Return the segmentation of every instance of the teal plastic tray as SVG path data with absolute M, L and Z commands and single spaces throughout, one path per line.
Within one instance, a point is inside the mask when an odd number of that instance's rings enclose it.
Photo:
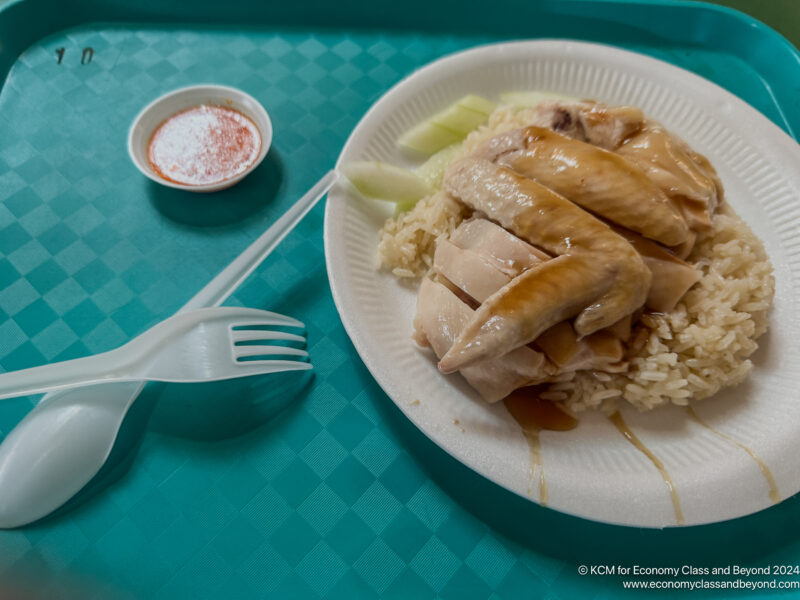
M 651 55 L 695 72 L 739 95 L 792 135 L 800 129 L 800 55 L 789 43 L 767 27 L 733 11 L 691 2 L 499 1 L 468 7 L 462 2 L 306 2 L 57 0 L 0 1 L 0 364 L 8 370 L 108 350 L 176 310 L 332 166 L 353 125 L 379 96 L 410 71 L 447 53 L 507 38 L 563 37 L 608 43 Z M 728 523 L 666 531 L 637 530 L 592 523 L 544 509 L 497 487 L 455 462 L 408 423 L 365 370 L 340 324 L 325 277 L 320 205 L 236 294 L 232 302 L 284 312 L 305 321 L 315 376 L 277 395 L 272 379 L 248 386 L 151 387 L 135 406 L 107 468 L 65 509 L 40 523 L 0 534 L 0 597 L 38 596 L 96 598 L 583 598 L 615 596 L 622 591 L 620 576 L 581 576 L 579 565 L 765 566 L 800 563 L 800 508 L 796 497 L 759 514 Z M 126 157 L 125 139 L 131 119 L 151 99 L 178 86 L 208 82 L 239 86 L 265 104 L 275 124 L 274 144 L 265 163 L 240 185 L 217 195 L 197 196 L 160 187 L 141 176 Z M 0 430 L 6 434 L 30 410 L 32 399 L 0 402 Z

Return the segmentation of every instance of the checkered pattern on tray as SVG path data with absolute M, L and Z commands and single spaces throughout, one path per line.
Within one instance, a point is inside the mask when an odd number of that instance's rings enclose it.
M 414 67 L 463 45 L 463 41 L 414 37 L 279 35 L 268 33 L 136 31 L 126 29 L 78 30 L 28 50 L 16 64 L 0 96 L 0 316 L 0 362 L 8 370 L 110 349 L 174 311 L 281 213 L 332 164 L 351 129 L 371 102 Z M 486 597 L 492 589 L 523 582 L 532 590 L 545 588 L 553 573 L 538 574 L 474 517 L 456 506 L 424 472 L 387 423 L 388 401 L 361 365 L 340 324 L 327 286 L 322 245 L 322 207 L 317 207 L 237 295 L 234 302 L 285 312 L 305 321 L 316 377 L 282 413 L 251 433 L 221 441 L 192 441 L 151 431 L 171 427 L 156 411 L 137 457 L 121 479 L 78 506 L 36 526 L 1 535 L 0 578 L 15 570 L 34 573 L 39 585 L 59 582 L 70 572 L 77 589 L 169 597 L 351 597 L 448 595 Z M 242 88 L 260 100 L 270 113 L 275 127 L 274 148 L 258 173 L 226 193 L 199 197 L 156 187 L 133 169 L 124 147 L 131 118 L 150 100 L 169 89 L 198 82 L 214 82 Z M 7 432 L 30 406 L 21 400 L 0 405 L 0 426 Z M 90 64 L 81 65 L 82 49 L 95 51 Z M 187 410 L 204 411 L 204 405 L 186 398 Z M 66 48 L 58 66 L 56 48 Z
M 609 594 L 611 582 L 581 580 L 574 565 L 582 555 L 569 544 L 584 533 L 620 536 L 635 548 L 644 535 L 591 525 L 541 509 L 500 490 L 453 461 L 406 422 L 362 366 L 340 323 L 327 286 L 322 243 L 322 206 L 317 207 L 235 296 L 233 302 L 288 313 L 305 321 L 315 376 L 282 412 L 261 402 L 261 392 L 218 386 L 207 403 L 198 401 L 192 388 L 167 388 L 159 405 L 142 398 L 143 412 L 128 432 L 134 450 L 119 458 L 121 477 L 52 519 L 17 531 L 0 533 L 0 586 L 29 586 L 54 597 L 269 598 L 488 598 L 570 598 Z M 207 30 L 104 28 L 82 28 L 47 40 L 27 50 L 13 68 L 0 94 L 0 366 L 8 370 L 104 351 L 120 344 L 176 310 L 332 166 L 344 141 L 367 107 L 402 76 L 433 58 L 489 39 L 438 36 Z M 274 147 L 259 170 L 233 189 L 209 196 L 191 195 L 154 185 L 137 172 L 126 155 L 126 131 L 136 113 L 154 97 L 179 86 L 209 82 L 238 86 L 258 98 L 270 112 L 275 128 Z M 0 431 L 7 433 L 31 407 L 27 399 L 0 402 Z M 91 64 L 80 64 L 84 47 L 94 51 Z M 65 49 L 58 65 L 57 48 Z

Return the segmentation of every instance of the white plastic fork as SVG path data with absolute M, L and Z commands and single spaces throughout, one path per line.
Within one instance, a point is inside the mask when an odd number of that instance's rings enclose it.
M 18 527 L 42 518 L 61 506 L 78 492 L 95 476 L 106 461 L 114 445 L 121 425 L 130 407 L 144 388 L 145 381 L 109 383 L 50 393 L 5 437 L 0 445 L 0 528 Z M 184 306 L 180 312 L 206 307 L 219 306 L 274 249 L 336 182 L 339 174 L 330 170 L 319 182 Z
M 283 345 L 253 344 L 249 342 L 282 341 L 305 343 L 303 336 L 280 331 L 253 329 L 257 327 L 303 327 L 302 323 L 284 315 L 256 309 L 232 307 L 215 307 L 181 313 L 159 323 L 119 348 L 96 355 L 12 372 L 0 375 L 0 399 L 108 382 L 139 381 L 156 381 L 182 383 L 215 381 L 287 371 L 311 369 L 311 364 L 290 357 L 303 358 L 309 356 L 305 350 Z M 284 359 L 261 358 L 281 355 Z

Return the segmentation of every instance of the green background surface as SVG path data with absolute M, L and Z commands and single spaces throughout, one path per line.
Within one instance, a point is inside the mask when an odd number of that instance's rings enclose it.
M 796 46 L 800 48 L 800 3 L 795 0 L 709 0 L 714 3 L 741 11 L 765 23 L 780 33 Z
M 0 159 L 0 367 L 9 370 L 111 349 L 177 309 L 332 166 L 344 141 L 367 107 L 411 70 L 448 53 L 490 41 L 549 36 L 602 41 L 648 54 L 697 72 L 739 95 L 790 132 L 800 127 L 797 56 L 782 40 L 736 16 L 689 5 L 504 1 L 470 12 L 457 3 L 389 5 L 377 12 L 359 3 L 250 4 L 241 1 L 177 3 L 0 1 Z M 238 292 L 232 302 L 284 312 L 306 322 L 314 379 L 263 379 L 236 386 L 150 387 L 134 409 L 108 469 L 64 510 L 39 524 L 0 534 L 0 597 L 151 598 L 610 598 L 620 595 L 619 577 L 579 576 L 578 565 L 726 566 L 800 563 L 800 508 L 797 498 L 738 521 L 688 529 L 656 531 L 608 526 L 558 514 L 499 489 L 454 461 L 410 425 L 367 373 L 341 326 L 327 285 L 322 244 L 323 206 L 318 206 Z M 177 86 L 210 81 L 240 87 L 264 103 L 275 124 L 274 145 L 265 163 L 240 186 L 202 198 L 161 187 L 141 177 L 125 155 L 125 137 L 132 118 L 152 98 Z M 7 433 L 32 406 L 31 398 L 0 402 L 0 433 Z M 91 65 L 79 64 L 83 47 L 95 51 Z M 54 50 L 66 48 L 60 66 Z

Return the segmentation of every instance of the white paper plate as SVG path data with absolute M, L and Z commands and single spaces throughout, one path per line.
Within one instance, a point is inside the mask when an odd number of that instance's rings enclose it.
M 338 161 L 379 160 L 401 165 L 407 162 L 393 143 L 404 130 L 468 92 L 495 98 L 503 91 L 537 89 L 640 107 L 709 158 L 724 181 L 728 200 L 764 242 L 775 267 L 777 291 L 771 331 L 761 339 L 754 370 L 746 383 L 699 404 L 696 410 L 711 425 L 755 451 L 774 476 L 782 499 L 800 490 L 800 364 L 798 356 L 800 333 L 795 304 L 800 263 L 800 148 L 776 126 L 750 106 L 719 87 L 691 73 L 645 56 L 600 45 L 555 40 L 490 45 L 444 58 L 412 74 L 380 99 L 354 130 Z M 537 501 L 539 485 L 531 486 L 530 455 L 525 437 L 502 405 L 487 406 L 459 376 L 440 376 L 432 355 L 417 348 L 411 339 L 416 289 L 402 285 L 389 274 L 376 272 L 377 234 L 387 214 L 354 196 L 347 184 L 340 184 L 329 194 L 325 223 L 325 250 L 333 296 L 348 334 L 373 376 L 402 411 L 432 440 L 467 466 L 509 490 Z M 600 415 L 588 414 L 570 433 L 542 432 L 542 451 L 551 508 L 594 520 L 647 527 L 675 526 L 676 518 L 666 485 L 653 464 Z M 772 505 L 764 472 L 746 450 L 691 421 L 683 409 L 672 408 L 647 414 L 624 413 L 631 430 L 659 457 L 674 481 L 687 525 L 725 520 L 757 511 Z

